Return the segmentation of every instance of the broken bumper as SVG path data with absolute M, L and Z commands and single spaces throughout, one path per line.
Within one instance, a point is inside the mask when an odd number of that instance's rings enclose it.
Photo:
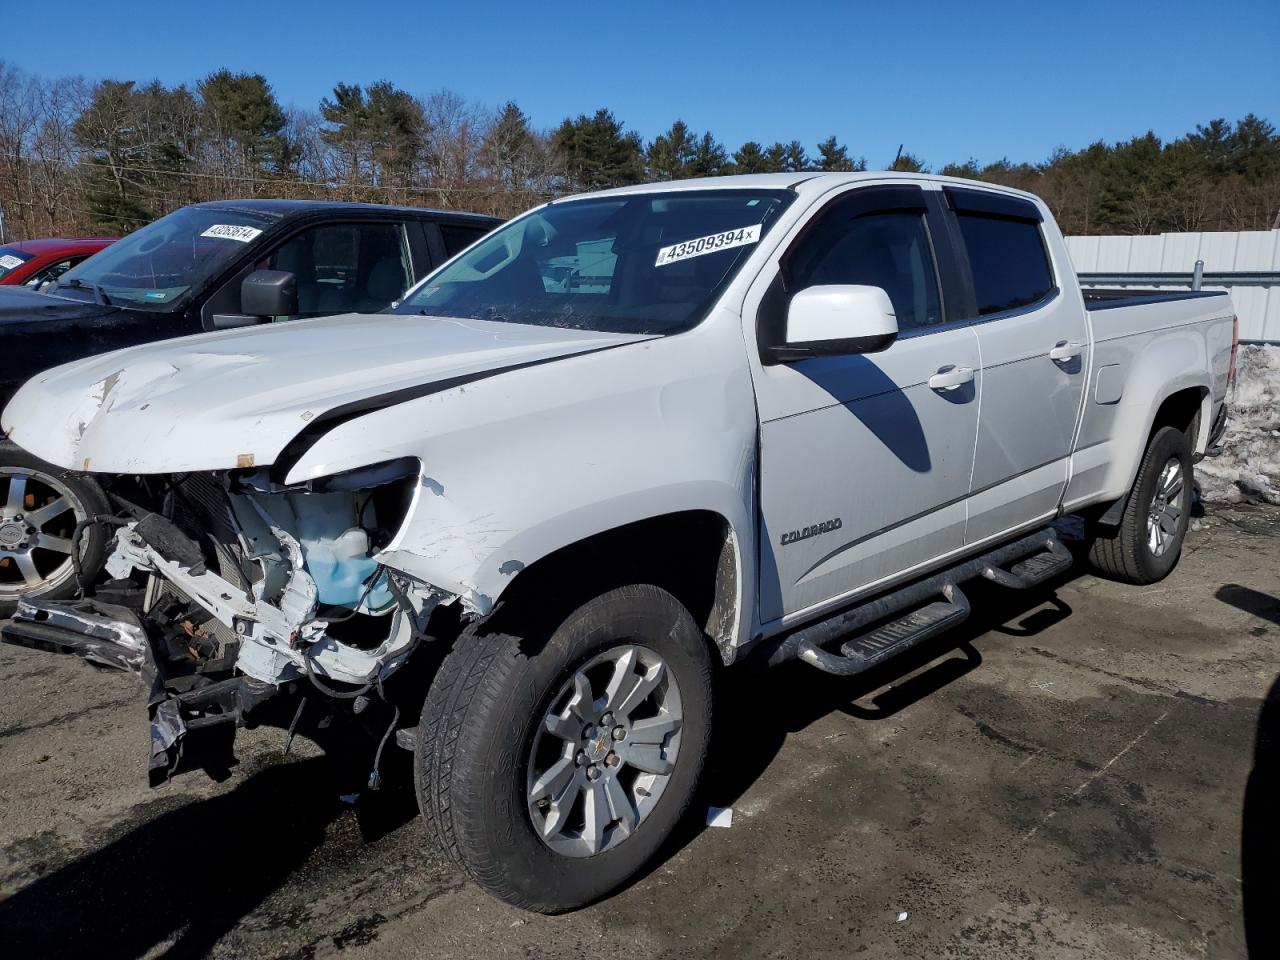
M 245 708 L 256 699 L 245 678 L 237 677 L 179 691 L 169 688 L 144 625 L 131 609 L 88 599 L 67 603 L 42 602 L 23 598 L 10 622 L 0 627 L 0 639 L 13 644 L 58 653 L 76 654 L 95 664 L 139 674 L 146 685 L 151 744 L 148 766 L 149 780 L 154 787 L 186 769 L 202 768 L 217 780 L 223 777 L 234 761 L 230 745 Z

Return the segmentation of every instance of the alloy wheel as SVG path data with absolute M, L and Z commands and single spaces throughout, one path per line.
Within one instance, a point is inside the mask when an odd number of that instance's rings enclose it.
M 630 837 L 656 806 L 673 772 L 679 751 L 683 716 L 679 690 L 674 677 L 658 654 L 644 646 L 623 643 L 594 657 L 565 681 L 539 724 L 528 761 L 527 806 L 537 835 L 554 851 L 568 857 L 589 857 L 611 849 Z
M 24 467 L 5 466 L 0 473 L 0 601 L 12 601 L 25 593 L 53 591 L 74 576 L 72 557 L 72 538 L 77 522 L 87 518 L 86 508 L 62 481 L 44 472 Z

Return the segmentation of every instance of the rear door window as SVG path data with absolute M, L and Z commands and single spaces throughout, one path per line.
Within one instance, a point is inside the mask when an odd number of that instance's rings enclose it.
M 1048 257 L 1039 223 L 973 212 L 957 211 L 957 219 L 971 266 L 979 317 L 1013 310 L 1035 303 L 1055 289 Z

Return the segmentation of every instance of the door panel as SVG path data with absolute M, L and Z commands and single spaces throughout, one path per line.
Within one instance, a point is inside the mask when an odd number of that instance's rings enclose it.
M 771 407 L 795 412 L 763 422 L 761 441 L 761 616 L 764 623 L 843 595 L 962 547 L 978 420 L 979 358 L 975 332 L 962 327 L 904 337 L 880 354 L 812 359 L 764 369 L 758 391 L 769 396 Z M 951 367 L 975 370 L 975 379 L 955 387 L 931 389 L 928 378 Z
M 1056 514 L 1068 477 L 1069 459 L 1081 405 L 1089 347 L 1085 316 L 1078 303 L 1062 296 L 1056 286 L 1038 207 L 1026 199 L 955 188 L 945 189 L 969 268 L 978 320 L 975 324 L 982 364 L 981 420 L 977 443 L 966 543 L 975 543 Z
M 1043 308 L 1018 316 L 1000 318 L 974 326 L 982 355 L 982 408 L 966 542 L 975 542 L 1055 513 L 1067 480 L 1068 462 L 1081 401 L 1087 360 L 1087 337 L 1082 312 L 1058 296 Z M 1054 360 L 1048 354 L 1060 344 L 1077 353 L 1066 360 Z

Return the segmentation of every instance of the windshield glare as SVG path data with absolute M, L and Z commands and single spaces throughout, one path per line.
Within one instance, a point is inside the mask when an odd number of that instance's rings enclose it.
M 700 321 L 722 289 L 795 195 L 787 190 L 710 189 L 592 198 L 554 203 L 502 227 L 431 276 L 404 301 L 395 312 L 506 321 L 527 324 L 640 334 L 668 334 L 688 329 Z
M 111 303 L 162 310 L 219 271 L 275 221 L 271 217 L 240 210 L 187 207 L 166 216 L 111 245 L 60 277 L 55 286 L 63 295 L 96 285 Z

